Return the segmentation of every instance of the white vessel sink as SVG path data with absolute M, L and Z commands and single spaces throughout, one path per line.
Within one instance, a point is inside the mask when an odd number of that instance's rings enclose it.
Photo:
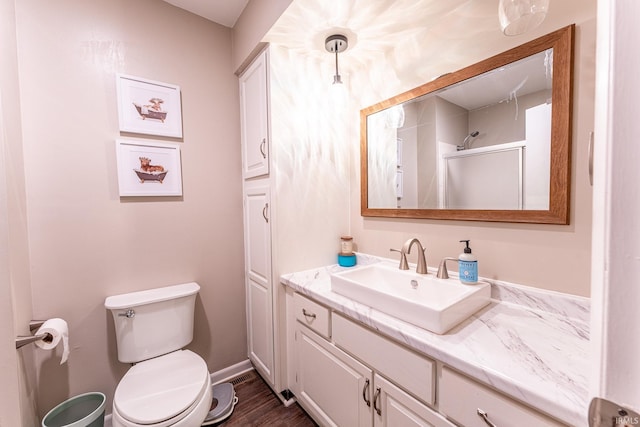
M 374 264 L 331 274 L 331 285 L 332 291 L 402 320 L 438 334 L 443 334 L 470 316 L 490 302 L 490 286 L 487 282 L 474 285 L 463 285 L 456 279 L 437 279 L 434 274 L 423 275 L 411 270 L 403 270 L 383 264 Z

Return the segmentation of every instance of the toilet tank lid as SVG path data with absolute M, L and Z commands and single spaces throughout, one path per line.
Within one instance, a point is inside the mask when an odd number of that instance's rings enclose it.
M 124 309 L 147 304 L 194 295 L 200 290 L 200 286 L 195 282 L 191 282 L 182 284 L 146 290 L 112 296 L 106 298 L 105 303 L 105 308 L 110 309 Z

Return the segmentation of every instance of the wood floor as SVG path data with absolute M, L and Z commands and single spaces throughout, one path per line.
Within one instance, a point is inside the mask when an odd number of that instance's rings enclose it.
M 255 371 L 243 375 L 233 383 L 238 401 L 230 418 L 216 425 L 221 427 L 244 426 L 302 427 L 318 425 L 296 403 L 288 407 L 284 406 L 280 400 Z

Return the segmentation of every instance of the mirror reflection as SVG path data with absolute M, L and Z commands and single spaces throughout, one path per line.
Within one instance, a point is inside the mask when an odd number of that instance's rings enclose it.
M 549 209 L 549 188 L 553 67 L 553 49 L 551 48 L 518 61 L 448 87 L 369 115 L 367 121 L 369 191 L 367 204 L 371 208 L 448 209 Z
M 365 216 L 567 224 L 569 219 L 571 120 L 574 25 L 571 25 L 376 104 L 361 111 L 361 214 Z

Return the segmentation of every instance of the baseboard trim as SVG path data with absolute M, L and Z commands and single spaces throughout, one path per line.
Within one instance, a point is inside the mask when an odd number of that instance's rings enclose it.
M 233 365 L 210 374 L 212 384 L 217 384 L 228 381 L 240 375 L 250 371 L 254 369 L 249 359 L 243 361 Z

